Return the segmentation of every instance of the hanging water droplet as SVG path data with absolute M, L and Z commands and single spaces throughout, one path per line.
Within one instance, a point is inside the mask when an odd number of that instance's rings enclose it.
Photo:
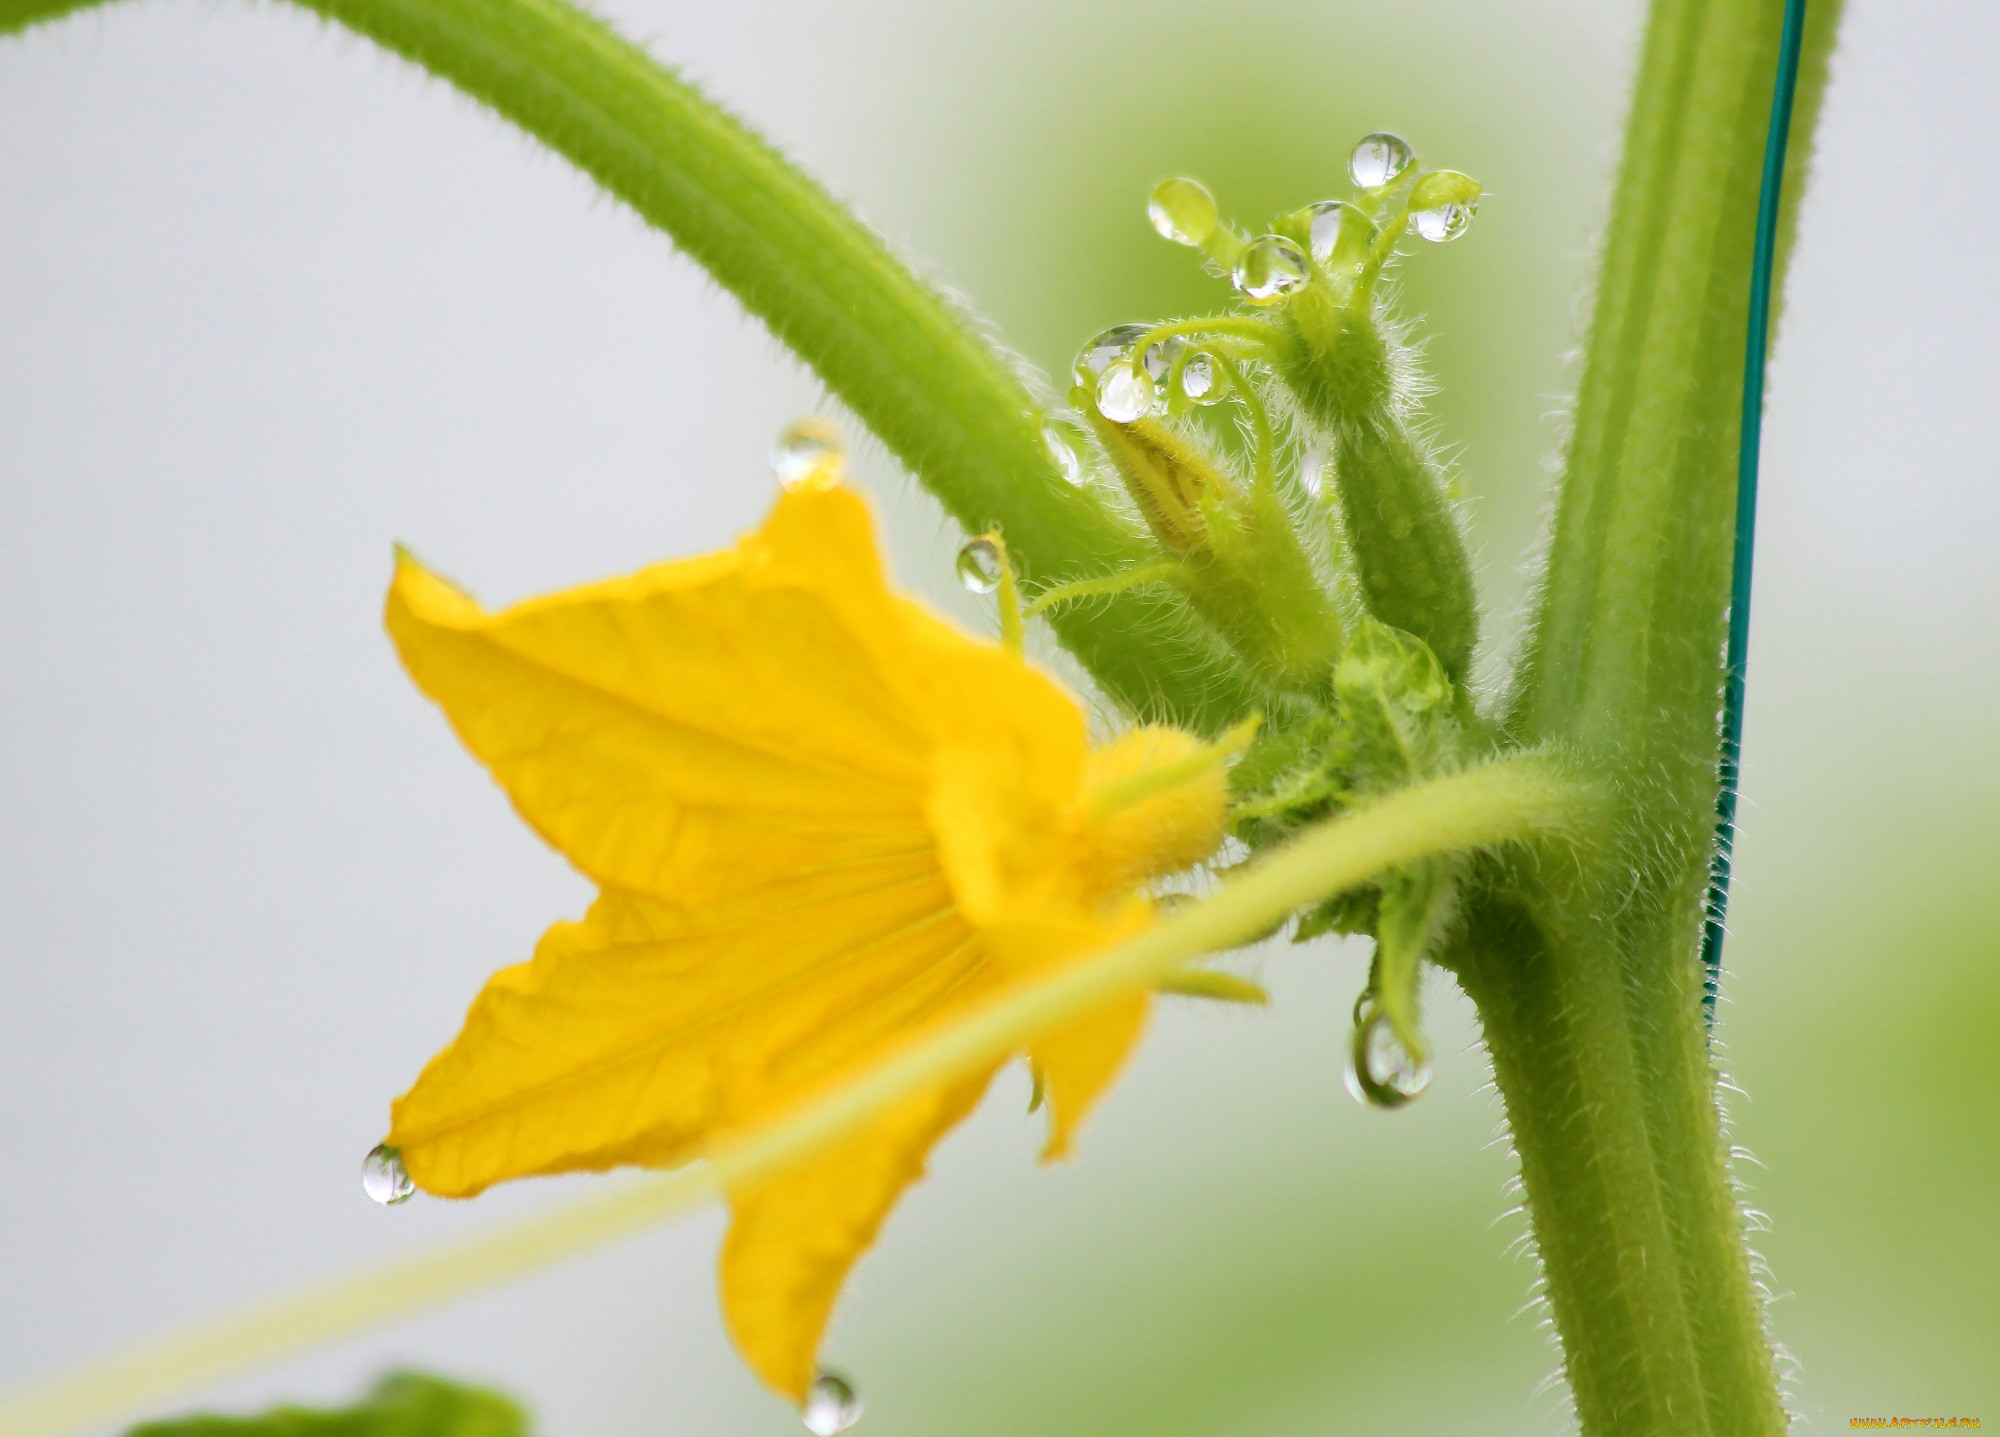
M 1401 179 L 1416 161 L 1415 151 L 1405 139 L 1391 132 L 1373 132 L 1363 137 L 1350 154 L 1349 171 L 1352 182 L 1364 189 L 1376 189 L 1392 184 Z
M 1397 1037 L 1387 1015 L 1365 1002 L 1357 1004 L 1351 1061 L 1347 1074 L 1348 1088 L 1358 1100 L 1385 1110 L 1404 1106 L 1422 1094 L 1432 1080 L 1429 1064 L 1411 1054 Z
M 801 1411 L 802 1424 L 816 1437 L 836 1437 L 855 1426 L 863 1413 L 863 1404 L 851 1384 L 839 1375 L 823 1369 L 815 1378 Z
M 1172 336 L 1147 346 L 1142 356 L 1142 362 L 1148 375 L 1156 384 L 1165 381 L 1179 356 L 1187 347 L 1186 341 L 1178 336 Z
M 1314 258 L 1323 261 L 1330 259 L 1338 246 L 1344 227 L 1371 240 L 1376 228 L 1357 207 L 1340 200 L 1326 200 L 1310 206 L 1310 250 Z
M 1180 391 L 1190 400 L 1198 404 L 1211 405 L 1225 397 L 1226 390 L 1220 379 L 1212 358 L 1207 353 L 1196 353 L 1180 368 Z
M 1079 353 L 1074 369 L 1075 376 L 1081 382 L 1087 384 L 1103 373 L 1114 361 L 1122 357 L 1134 342 L 1148 331 L 1150 326 L 1138 324 L 1124 324 L 1107 329 L 1088 342 Z
M 1144 368 L 1128 360 L 1121 360 L 1106 367 L 1098 379 L 1095 392 L 1095 404 L 1105 418 L 1117 423 L 1132 423 L 1153 413 L 1158 403 L 1157 388 Z
M 828 485 L 837 482 L 844 466 L 845 452 L 838 430 L 830 421 L 818 416 L 807 416 L 787 425 L 775 439 L 771 452 L 771 465 L 782 484 L 789 489 L 808 484 Z
M 1216 202 L 1205 186 L 1190 178 L 1174 178 L 1162 182 L 1154 188 L 1149 199 L 1148 216 L 1156 231 L 1168 240 L 1191 247 L 1200 247 L 1209 239 L 1219 222 Z
M 956 562 L 956 572 L 961 583 L 970 592 L 981 594 L 992 593 L 999 587 L 1003 570 L 1003 558 L 998 544 L 992 538 L 980 537 L 967 542 L 960 550 Z
M 1470 205 L 1444 204 L 1411 213 L 1408 226 L 1409 231 L 1428 241 L 1439 243 L 1455 240 L 1466 232 L 1472 220 L 1475 207 Z
M 381 1205 L 396 1205 L 404 1202 L 414 1195 L 416 1187 L 405 1170 L 398 1150 L 385 1144 L 377 1146 L 366 1155 L 362 1167 L 362 1186 L 367 1197 Z
M 1236 288 L 1254 303 L 1272 303 L 1302 288 L 1310 279 L 1310 269 L 1304 252 L 1292 240 L 1276 234 L 1267 234 L 1249 242 L 1236 266 L 1232 278 Z
M 1072 485 L 1081 485 L 1086 477 L 1084 462 L 1077 445 L 1067 430 L 1071 426 L 1049 423 L 1042 426 L 1042 438 L 1051 458 L 1064 479 Z

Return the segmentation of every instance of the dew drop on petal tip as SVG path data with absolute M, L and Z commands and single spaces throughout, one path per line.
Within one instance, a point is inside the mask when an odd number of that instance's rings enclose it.
M 1088 342 L 1079 353 L 1075 368 L 1076 377 L 1083 383 L 1089 383 L 1102 374 L 1116 360 L 1122 357 L 1134 342 L 1146 332 L 1149 326 L 1137 324 L 1124 324 L 1107 329 Z
M 1386 1013 L 1357 1004 L 1357 1020 L 1347 1081 L 1351 1093 L 1360 1101 L 1377 1108 L 1394 1109 L 1413 1101 L 1428 1088 L 1432 1074 L 1428 1064 L 1411 1056 L 1397 1037 Z
M 998 588 L 1002 572 L 1002 562 L 999 547 L 993 540 L 984 537 L 971 540 L 960 549 L 956 562 L 956 571 L 961 584 L 972 593 L 986 594 L 994 592 Z
M 1473 207 L 1468 205 L 1447 204 L 1415 212 L 1410 216 L 1409 231 L 1428 241 L 1440 243 L 1454 240 L 1466 232 L 1473 217 Z
M 1148 217 L 1156 231 L 1166 239 L 1190 247 L 1200 247 L 1211 237 L 1218 223 L 1218 212 L 1214 199 L 1205 186 L 1190 178 L 1175 178 L 1164 181 L 1154 188 L 1148 201 Z
M 835 1373 L 822 1370 L 815 1379 L 801 1410 L 802 1424 L 816 1437 L 836 1437 L 854 1427 L 862 1415 L 863 1404 L 850 1383 Z
M 829 420 L 810 415 L 786 426 L 775 439 L 771 452 L 772 469 L 786 489 L 814 483 L 825 484 L 837 482 L 845 460 L 844 446 L 836 428 Z
M 401 1204 L 413 1196 L 417 1189 L 405 1170 L 398 1150 L 385 1144 L 377 1146 L 368 1153 L 362 1165 L 362 1184 L 364 1192 L 372 1201 L 385 1206 Z
M 1107 419 L 1117 423 L 1131 423 L 1147 416 L 1155 410 L 1158 400 L 1156 387 L 1144 368 L 1129 361 L 1122 360 L 1107 367 L 1099 377 L 1095 392 L 1095 401 L 1100 413 Z
M 1415 152 L 1406 140 L 1392 132 L 1373 132 L 1363 137 L 1350 154 L 1349 173 L 1353 183 L 1364 189 L 1378 189 L 1401 179 L 1415 162 Z
M 1256 303 L 1271 303 L 1284 298 L 1305 286 L 1310 278 L 1310 270 L 1304 251 L 1290 239 L 1274 234 L 1267 234 L 1250 242 L 1236 266 L 1232 278 L 1236 288 L 1247 298 Z

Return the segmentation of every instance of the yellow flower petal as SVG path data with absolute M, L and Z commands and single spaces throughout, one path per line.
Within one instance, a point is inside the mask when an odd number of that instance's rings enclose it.
M 817 1347 L 842 1283 L 901 1192 L 922 1176 L 928 1150 L 978 1104 L 995 1070 L 990 1069 L 977 1078 L 912 1098 L 830 1149 L 757 1182 L 730 1190 L 732 1221 L 719 1264 L 723 1304 L 732 1338 L 760 1378 L 778 1393 L 802 1402 L 815 1376 Z
M 887 587 L 864 502 L 832 483 L 788 490 L 763 526 L 726 553 L 674 563 L 491 614 L 408 558 L 399 563 L 386 618 L 407 667 L 534 827 L 602 888 L 585 919 L 552 927 L 529 962 L 498 972 L 475 1001 L 462 1032 L 393 1107 L 390 1141 L 419 1187 L 458 1197 L 513 1177 L 632 1164 L 669 1167 L 827 1088 L 989 998 L 1010 982 L 1101 949 L 1150 921 L 1138 883 L 1200 859 L 1219 840 L 1224 790 L 1188 735 L 1148 729 L 1090 755 L 1081 710 L 1057 684 L 998 647 L 969 639 Z M 990 1076 L 913 1098 L 825 1152 L 735 1186 L 721 1281 L 729 1324 L 748 1360 L 774 1389 L 802 1398 L 839 1285 L 933 1145 L 976 1103 Z M 1146 999 L 1125 1000 L 1035 1045 L 1052 1101 L 1050 1152 L 1059 1152 L 1120 1066 L 1144 1023 Z
M 1102 1011 L 1044 1036 L 1030 1047 L 1030 1059 L 1042 1079 L 1049 1112 L 1049 1135 L 1042 1153 L 1043 1161 L 1054 1161 L 1068 1155 L 1076 1130 L 1115 1078 L 1141 1036 L 1150 1010 L 1150 1000 L 1141 994 L 1106 1007 Z

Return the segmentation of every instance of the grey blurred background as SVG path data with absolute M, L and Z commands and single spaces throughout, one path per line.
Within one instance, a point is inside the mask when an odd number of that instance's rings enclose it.
M 0 43 L 0 1390 L 305 1282 L 481 1228 L 590 1185 L 566 1181 L 384 1212 L 359 1194 L 356 1164 L 485 975 L 586 902 L 587 887 L 531 837 L 398 672 L 376 617 L 395 539 L 497 602 L 725 543 L 768 503 L 767 442 L 818 390 L 660 237 L 467 101 L 345 35 L 280 6 L 146 0 Z M 1987 6 L 1850 0 L 1773 373 L 1740 866 L 1722 1035 L 1778 1288 L 1772 1324 L 1801 1364 L 1794 1399 L 1811 1431 L 1864 1415 L 2000 1417 L 2000 812 L 1996 431 L 2000 282 L 1987 256 L 2000 205 L 2000 23 Z M 1243 221 L 1335 192 L 1353 138 L 1386 125 L 1491 189 L 1471 236 L 1404 267 L 1475 512 L 1495 633 L 1511 627 L 1637 37 L 1638 6 L 1577 0 L 963 5 L 620 2 L 610 13 L 790 150 L 1048 370 L 1098 328 L 1219 298 L 1143 221 L 1144 191 L 1166 173 L 1200 174 Z M 1394 1116 L 1360 1110 L 1340 1084 L 1344 1025 L 1366 950 L 1329 944 L 1261 954 L 1272 1012 L 1170 1011 L 1068 1167 L 1038 1172 L 1017 1082 L 950 1143 L 856 1278 L 827 1348 L 869 1400 L 866 1433 L 1523 1434 L 1563 1430 L 1561 1394 L 1534 1390 L 1553 1365 L 1502 1210 L 1509 1165 L 1465 1006 L 1438 991 L 1439 1078 L 1426 1100 Z M 714 1313 L 714 1212 L 456 1307 L 187 1398 L 187 1406 L 344 1399 L 389 1363 L 414 1363 L 510 1390 L 535 1407 L 544 1436 L 796 1432 L 732 1357 Z M 863 451 L 904 582 L 978 623 L 949 582 L 951 531 L 877 451 Z

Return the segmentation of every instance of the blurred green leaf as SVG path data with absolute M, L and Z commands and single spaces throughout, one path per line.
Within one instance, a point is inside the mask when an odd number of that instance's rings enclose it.
M 493 1392 L 418 1373 L 400 1372 L 383 1377 L 362 1403 L 344 1409 L 313 1409 L 285 1406 L 255 1416 L 241 1417 L 204 1414 L 144 1424 L 129 1430 L 127 1437 L 529 1437 L 528 1415 L 509 1399 Z

